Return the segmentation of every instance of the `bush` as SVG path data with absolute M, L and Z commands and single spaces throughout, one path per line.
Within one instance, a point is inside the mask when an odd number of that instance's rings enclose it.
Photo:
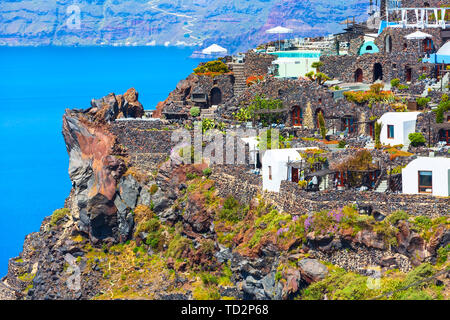
M 347 144 L 348 143 L 344 140 L 340 140 L 338 144 L 338 148 L 345 148 L 345 147 Z
M 226 64 L 219 60 L 215 60 L 217 61 L 210 61 L 194 69 L 194 73 L 197 74 L 212 73 L 216 73 L 221 74 L 230 72 Z
M 66 208 L 62 208 L 54 211 L 51 217 L 50 224 L 53 226 L 57 225 L 60 221 L 70 213 L 70 210 Z
M 198 107 L 192 107 L 190 110 L 190 115 L 193 117 L 198 117 L 200 114 L 200 108 Z
M 202 172 L 204 176 L 208 177 L 212 174 L 212 170 L 211 168 L 207 168 L 202 171 Z
M 417 133 L 410 133 L 408 137 L 411 142 L 411 144 L 413 147 L 417 147 L 425 144 L 426 142 L 426 141 L 422 133 L 421 133 L 415 132 Z
M 425 108 L 431 100 L 432 99 L 428 98 L 420 97 L 422 98 L 417 98 L 417 100 L 416 101 L 418 106 L 422 108 Z
M 406 212 L 400 210 L 393 213 L 387 218 L 389 223 L 393 224 L 391 225 L 395 225 L 400 221 L 402 220 L 407 221 L 409 217 L 409 216 Z
M 392 79 L 391 82 L 390 81 L 392 87 L 398 87 L 400 84 L 400 79 L 396 78 L 394 79 Z
M 183 258 L 183 253 L 184 253 L 190 249 L 192 245 L 192 242 L 188 239 L 184 237 L 183 237 L 179 234 L 177 234 L 174 238 L 169 244 L 168 248 L 167 253 L 168 256 L 177 259 Z
M 325 125 L 325 120 L 323 114 L 324 113 L 319 113 L 318 116 L 319 125 L 320 129 L 320 133 L 323 139 L 325 140 L 327 131 Z
M 233 197 L 229 196 L 225 201 L 222 208 L 219 213 L 219 219 L 224 220 L 226 220 L 232 222 L 237 222 L 243 219 L 243 215 L 244 213 L 239 202 Z
M 370 91 L 378 95 L 379 94 L 380 94 L 384 87 L 384 84 L 380 83 L 375 83 L 370 86 Z

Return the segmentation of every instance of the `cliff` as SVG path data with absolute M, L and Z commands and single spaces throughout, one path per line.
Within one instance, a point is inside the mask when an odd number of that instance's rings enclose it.
M 268 28 L 281 25 L 293 28 L 297 36 L 311 36 L 326 35 L 342 28 L 340 22 L 350 17 L 365 18 L 369 2 L 365 0 L 354 0 L 343 2 L 316 0 L 300 1 L 272 0 L 232 1 L 227 0 L 207 1 L 184 0 L 176 2 L 167 0 L 153 1 L 130 0 L 114 1 L 80 1 L 75 4 L 70 1 L 20 1 L 6 0 L 0 7 L 0 45 L 18 46 L 29 45 L 172 45 L 202 46 L 217 42 L 233 51 L 247 49 L 276 38 L 264 33 Z M 324 24 L 322 18 L 326 18 L 328 22 Z
M 296 201 L 302 206 L 286 203 L 286 196 L 262 194 L 259 189 L 260 182 L 242 166 L 225 166 L 191 165 L 180 163 L 171 136 L 179 126 L 168 122 L 132 120 L 114 121 L 123 115 L 139 116 L 143 110 L 135 90 L 131 89 L 123 95 L 110 95 L 91 102 L 91 107 L 84 110 L 67 110 L 63 119 L 63 133 L 70 159 L 69 172 L 73 187 L 64 207 L 43 220 L 40 231 L 26 237 L 21 255 L 10 260 L 8 273 L 0 284 L 0 297 L 12 299 L 261 299 L 367 299 L 381 296 L 392 299 L 410 299 L 415 298 L 448 299 L 448 256 L 450 233 L 448 212 L 412 216 L 402 211 L 395 211 L 396 202 L 391 202 L 392 212 L 384 219 L 377 219 L 364 208 L 345 200 L 329 203 L 334 208 L 319 210 L 312 209 L 322 200 L 305 197 Z M 425 279 L 434 276 L 433 281 L 418 287 L 406 288 L 418 279 Z M 369 288 L 365 283 L 383 276 L 383 286 Z M 438 201 L 421 207 L 422 212 L 439 206 Z

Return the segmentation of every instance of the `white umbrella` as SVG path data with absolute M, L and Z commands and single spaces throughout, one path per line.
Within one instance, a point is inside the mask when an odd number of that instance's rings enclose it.
M 411 40 L 423 40 L 428 38 L 432 38 L 432 35 L 419 31 L 417 31 L 413 33 L 406 36 L 405 37 L 406 39 Z
M 417 31 L 413 33 L 406 36 L 405 37 L 407 40 L 422 40 L 430 38 L 432 38 L 432 35 L 419 31 Z M 419 41 L 418 45 L 419 49 L 419 53 L 420 51 L 420 41 Z
M 272 28 L 267 30 L 266 33 L 271 34 L 278 34 L 279 38 L 279 51 L 281 46 L 280 39 L 280 35 L 283 34 L 291 33 L 294 31 L 291 29 L 279 26 L 278 27 Z
M 228 52 L 227 49 L 224 48 L 216 44 L 214 44 L 203 50 L 202 51 L 203 54 L 211 55 L 214 54 L 225 54 Z

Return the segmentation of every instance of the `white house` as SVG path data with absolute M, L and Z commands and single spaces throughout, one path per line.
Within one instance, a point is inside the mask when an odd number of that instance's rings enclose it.
M 414 133 L 416 129 L 416 125 L 417 117 L 421 112 L 390 112 L 384 114 L 379 121 L 383 124 L 382 129 L 380 137 L 381 143 L 387 145 L 405 145 L 409 144 L 409 134 Z
M 280 190 L 281 182 L 289 179 L 288 164 L 290 162 L 298 161 L 302 159 L 301 152 L 310 149 L 318 149 L 316 148 L 299 148 L 297 149 L 280 149 L 266 150 L 262 158 L 262 169 L 263 187 L 263 191 L 279 192 Z
M 408 166 L 402 170 L 402 185 L 404 194 L 428 194 L 436 196 L 450 196 L 450 158 L 436 157 L 437 158 L 419 157 L 408 164 Z

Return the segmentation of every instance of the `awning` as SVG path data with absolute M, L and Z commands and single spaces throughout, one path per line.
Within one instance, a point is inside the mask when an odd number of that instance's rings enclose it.
M 422 40 L 430 38 L 432 38 L 432 35 L 419 31 L 417 31 L 413 33 L 406 36 L 405 37 L 406 39 L 411 40 Z
M 202 51 L 203 54 L 211 55 L 214 54 L 225 54 L 229 51 L 228 50 L 216 44 L 214 44 L 203 50 Z

